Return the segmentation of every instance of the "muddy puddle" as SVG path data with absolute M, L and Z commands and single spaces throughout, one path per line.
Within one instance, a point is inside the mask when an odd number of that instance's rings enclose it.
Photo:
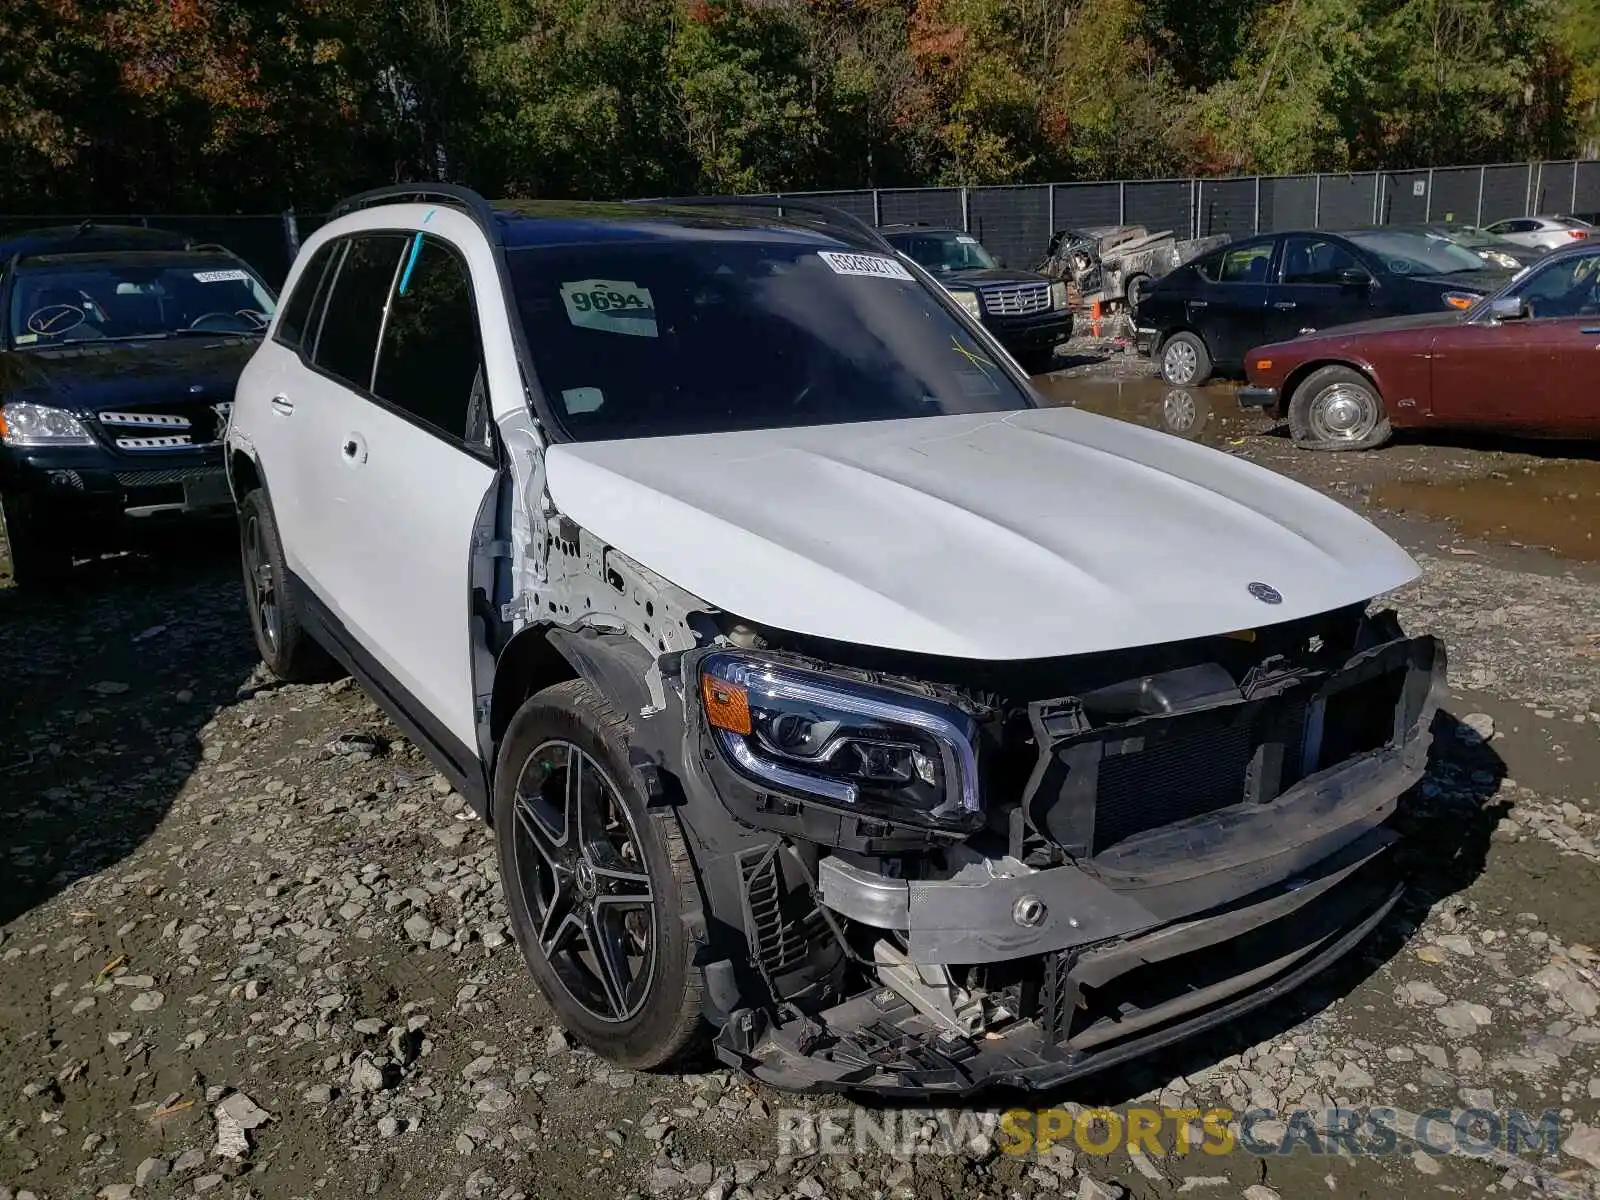
M 1050 403 L 1077 408 L 1166 432 L 1177 437 L 1216 445 L 1255 431 L 1259 423 L 1239 411 L 1234 387 L 1224 386 L 1177 388 L 1153 378 L 1129 379 L 1102 379 L 1053 375 L 1034 376 L 1034 386 Z
M 1378 485 L 1371 494 L 1371 504 L 1388 510 L 1445 520 L 1464 534 L 1506 544 L 1518 544 L 1549 549 L 1563 556 L 1588 561 L 1600 561 L 1600 461 L 1561 461 L 1460 481 L 1441 483 L 1414 480 L 1392 481 Z

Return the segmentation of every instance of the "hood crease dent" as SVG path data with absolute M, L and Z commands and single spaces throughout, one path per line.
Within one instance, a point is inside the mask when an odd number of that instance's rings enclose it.
M 549 448 L 547 485 L 555 506 L 601 540 L 716 607 L 758 624 L 835 641 L 956 658 L 995 661 L 1053 657 L 1163 643 L 1287 621 L 1370 599 L 1416 578 L 1418 566 L 1394 541 L 1340 503 L 1244 460 L 1073 408 L 1037 410 L 559 445 Z M 1259 581 L 1282 593 L 1282 604 L 1264 605 L 1248 588 Z

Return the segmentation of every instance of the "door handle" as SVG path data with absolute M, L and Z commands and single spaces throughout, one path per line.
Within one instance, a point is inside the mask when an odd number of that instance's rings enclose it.
M 1297 302 L 1291 301 L 1274 302 L 1273 308 L 1283 311 L 1288 311 L 1297 308 Z
M 358 433 L 352 432 L 346 436 L 341 446 L 341 455 L 347 464 L 359 466 L 366 462 L 368 455 L 367 448 L 364 438 Z
M 1580 329 L 1580 333 L 1583 335 L 1600 335 L 1600 327 L 1585 327 Z
M 1208 307 L 1208 302 L 1204 300 L 1192 300 L 1188 302 L 1189 307 L 1198 309 Z
M 285 395 L 279 394 L 272 397 L 270 404 L 273 411 L 279 415 L 286 416 L 291 415 L 294 411 L 294 403 Z

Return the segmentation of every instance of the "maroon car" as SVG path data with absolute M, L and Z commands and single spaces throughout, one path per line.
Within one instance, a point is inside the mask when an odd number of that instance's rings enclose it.
M 1307 448 L 1337 450 L 1372 448 L 1386 443 L 1394 428 L 1485 427 L 1529 434 L 1584 437 L 1600 435 L 1600 246 L 1592 243 L 1553 253 L 1465 312 L 1441 312 L 1353 324 L 1258 347 L 1245 355 L 1249 387 L 1240 390 L 1240 403 L 1287 417 L 1294 440 Z

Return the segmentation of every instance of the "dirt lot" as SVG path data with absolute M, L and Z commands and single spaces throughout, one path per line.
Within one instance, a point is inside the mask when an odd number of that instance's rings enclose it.
M 1403 1140 L 1390 1156 L 1091 1155 L 1063 1144 L 1047 1155 L 1014 1157 L 969 1123 L 949 1154 L 803 1154 L 777 1138 L 782 1107 L 847 1119 L 849 1104 L 780 1096 L 703 1061 L 663 1076 L 619 1072 L 569 1043 L 529 984 L 506 930 L 489 834 L 355 686 L 277 687 L 256 669 L 228 530 L 184 531 L 133 555 L 85 566 L 73 595 L 47 602 L 0 589 L 0 1200 L 106 1196 L 707 1197 L 711 1200 L 846 1197 L 1220 1196 L 1596 1194 L 1600 1180 L 1600 846 L 1600 466 L 1584 448 L 1408 441 L 1374 454 L 1322 456 L 1298 452 L 1266 422 L 1239 417 L 1226 387 L 1170 398 L 1141 364 L 1082 344 L 1043 388 L 1056 398 L 1191 435 L 1302 479 L 1371 514 L 1423 562 L 1423 580 L 1392 598 L 1411 629 L 1441 634 L 1449 646 L 1451 693 L 1430 776 L 1408 800 L 1410 903 L 1327 979 L 1221 1033 L 1046 1101 L 1074 1105 L 1322 1109 L 1334 1105 L 1558 1112 L 1564 1149 L 1551 1157 L 1422 1153 Z M 949 1114 L 923 1109 L 909 1123 L 939 1147 Z M 1010 1103 L 997 1097 L 968 1112 L 976 1121 Z

